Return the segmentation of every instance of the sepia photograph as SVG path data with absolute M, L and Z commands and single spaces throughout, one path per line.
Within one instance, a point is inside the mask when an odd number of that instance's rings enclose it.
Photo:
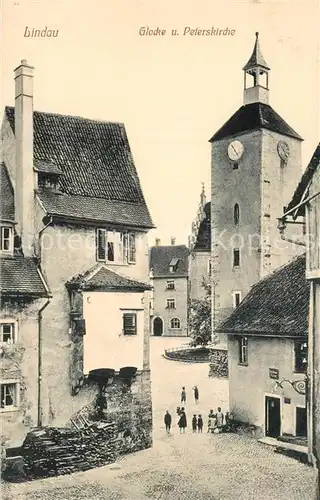
M 320 0 L 201 0 L 2 0 L 0 143 L 0 497 L 4 500 L 193 500 L 320 500 Z

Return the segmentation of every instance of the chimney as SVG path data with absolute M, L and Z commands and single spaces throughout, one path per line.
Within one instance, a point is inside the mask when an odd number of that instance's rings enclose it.
M 157 246 L 157 247 L 161 245 L 161 240 L 158 238 L 156 238 L 155 241 L 155 246 Z
M 34 256 L 35 226 L 35 209 L 34 204 L 35 174 L 33 170 L 33 67 L 29 66 L 26 60 L 22 60 L 20 65 L 14 70 L 15 76 L 15 133 L 16 155 L 15 196 L 15 203 L 17 226 L 17 231 L 21 238 L 22 249 L 25 256 Z
M 171 237 L 171 244 L 172 246 L 175 245 L 176 239 L 175 237 Z

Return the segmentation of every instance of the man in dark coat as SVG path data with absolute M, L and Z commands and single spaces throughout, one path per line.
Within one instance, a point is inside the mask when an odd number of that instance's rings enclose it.
M 192 428 L 193 432 L 196 432 L 197 428 L 197 418 L 196 414 L 194 414 L 192 420 Z
M 170 432 L 172 420 L 172 418 L 168 410 L 167 410 L 164 417 L 164 421 L 166 429 L 166 431 L 169 435 Z
M 202 434 L 203 426 L 203 420 L 201 415 L 199 413 L 197 424 L 198 428 L 198 432 L 201 432 Z
M 196 384 L 193 388 L 194 392 L 194 396 L 195 402 L 197 405 L 199 401 L 199 390 Z
M 180 414 L 180 419 L 179 417 L 178 425 L 180 429 L 180 433 L 185 433 L 185 429 L 187 426 L 187 420 L 186 415 L 184 410 L 182 410 Z

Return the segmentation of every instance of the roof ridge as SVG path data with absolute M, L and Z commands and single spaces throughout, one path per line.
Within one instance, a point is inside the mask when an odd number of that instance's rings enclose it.
M 74 119 L 87 121 L 95 123 L 98 123 L 109 124 L 125 126 L 124 122 L 118 121 L 111 121 L 99 119 L 89 118 L 78 115 L 68 114 L 53 112 L 44 111 L 33 109 L 33 113 L 37 113 L 47 115 L 60 117 L 64 117 Z M 5 109 L 15 110 L 14 106 L 5 105 Z

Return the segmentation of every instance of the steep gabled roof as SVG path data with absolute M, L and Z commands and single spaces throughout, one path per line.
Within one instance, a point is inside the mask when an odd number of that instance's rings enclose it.
M 121 291 L 142 292 L 151 289 L 150 285 L 121 275 L 109 269 L 104 264 L 97 264 L 94 268 L 89 270 L 85 273 L 77 276 L 72 279 L 66 284 L 67 288 L 74 289 L 102 291 Z
M 188 248 L 184 245 L 171 245 L 169 246 L 157 246 L 151 247 L 150 254 L 150 269 L 153 269 L 153 273 L 155 278 L 160 277 L 188 277 L 188 262 L 189 252 Z M 178 259 L 177 264 L 171 273 L 170 270 L 170 264 L 174 259 Z
M 301 201 L 302 197 L 309 185 L 315 172 L 320 165 L 320 143 L 319 143 L 305 171 L 303 174 L 301 179 L 293 195 L 293 197 L 287 208 L 287 211 L 297 206 Z M 303 216 L 305 212 L 305 206 L 301 206 L 294 215 L 295 219 L 298 216 Z
M 0 295 L 3 296 L 16 297 L 20 296 L 35 297 L 47 297 L 48 293 L 41 278 L 35 262 L 32 258 L 27 258 L 16 254 L 14 257 L 0 258 Z
M 0 163 L 0 220 L 5 221 L 15 222 L 14 195 L 13 189 L 9 175 L 7 169 L 4 163 Z
M 205 203 L 204 210 L 205 216 L 203 220 L 202 220 L 200 224 L 196 241 L 194 248 L 194 250 L 211 250 L 211 202 Z
M 308 335 L 309 297 L 309 284 L 306 280 L 305 274 L 306 270 L 306 259 L 305 254 L 296 258 L 288 264 L 280 268 L 253 286 L 251 290 L 231 316 L 218 327 L 217 331 L 231 334 L 264 336 L 303 337 Z
M 77 217 L 72 200 L 72 196 L 78 196 L 79 203 L 87 199 L 81 212 L 81 218 L 86 219 L 86 206 L 90 214 L 102 200 L 116 204 L 119 214 L 125 212 L 128 217 L 132 216 L 142 228 L 152 228 L 153 224 L 142 191 L 123 123 L 105 122 L 77 117 L 34 111 L 34 157 L 35 167 L 43 172 L 61 173 L 59 181 L 61 192 L 66 195 L 63 206 L 64 216 Z M 61 204 L 59 197 L 51 197 L 49 203 L 43 192 L 39 190 L 39 196 L 45 209 L 49 214 L 54 213 L 58 214 Z M 15 126 L 14 119 L 14 107 L 6 107 L 5 112 L 13 131 Z M 131 204 L 128 211 L 127 203 Z
M 267 129 L 278 133 L 284 135 L 298 139 L 303 140 L 300 135 L 295 132 L 273 109 L 270 105 L 258 102 L 257 102 L 241 106 L 234 115 L 213 135 L 209 142 L 214 142 L 233 135 L 257 129 Z

